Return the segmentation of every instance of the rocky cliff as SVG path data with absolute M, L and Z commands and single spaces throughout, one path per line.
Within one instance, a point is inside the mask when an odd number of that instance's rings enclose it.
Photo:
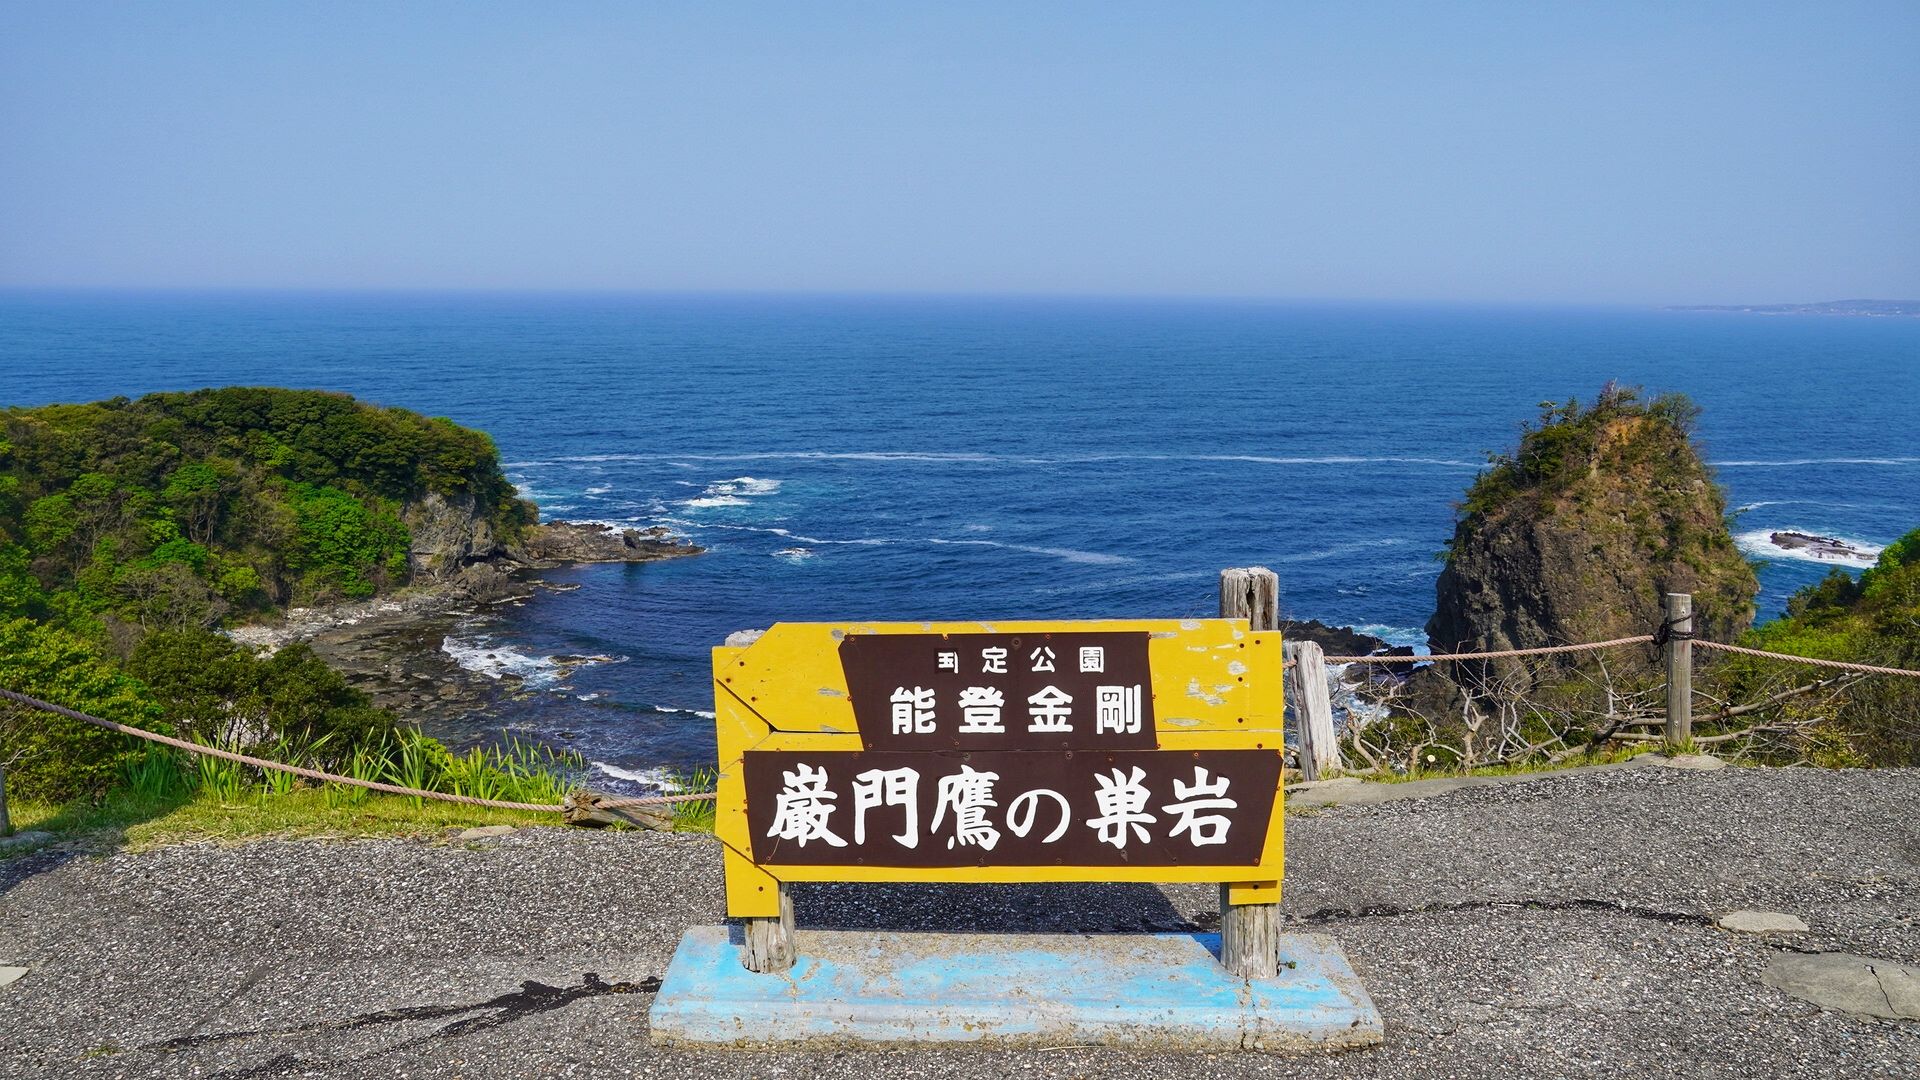
M 509 576 L 516 570 L 578 563 L 639 562 L 699 553 L 703 549 L 680 540 L 661 527 L 644 530 L 622 529 L 596 524 L 558 521 L 522 526 L 511 540 L 500 536 L 493 521 L 497 514 L 471 497 L 428 493 L 406 504 L 402 517 L 410 535 L 409 564 L 412 584 L 452 586 L 478 599 L 492 599 L 509 590 Z
M 1437 588 L 1437 606 L 1426 628 L 1435 652 L 1500 650 L 1601 640 L 1651 632 L 1660 622 L 1663 592 L 1693 593 L 1696 633 L 1726 640 L 1751 624 L 1757 580 L 1725 527 L 1725 498 L 1688 438 L 1696 409 L 1682 397 L 1643 400 L 1638 391 L 1608 387 L 1590 408 L 1573 403 L 1545 406 L 1539 424 L 1525 430 L 1516 453 L 1496 458 L 1468 492 Z

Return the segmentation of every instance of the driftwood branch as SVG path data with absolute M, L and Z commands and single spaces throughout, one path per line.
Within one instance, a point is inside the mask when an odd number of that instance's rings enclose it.
M 1731 707 L 1714 714 L 1695 718 L 1696 723 L 1721 722 L 1764 709 L 1789 699 L 1829 687 L 1846 688 L 1866 676 L 1857 674 L 1848 674 L 1819 680 L 1776 693 L 1760 701 L 1744 705 Z

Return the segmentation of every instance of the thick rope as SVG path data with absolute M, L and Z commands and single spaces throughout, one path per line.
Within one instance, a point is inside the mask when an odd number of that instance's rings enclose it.
M 179 739 L 96 717 L 0 687 L 0 698 L 83 722 L 111 731 L 194 753 L 215 757 L 258 768 L 289 773 L 315 780 L 363 788 L 378 792 L 489 808 L 559 813 L 567 808 L 561 804 L 537 804 L 480 798 L 412 788 L 329 773 L 319 770 L 272 761 Z M 596 802 L 602 808 L 665 804 L 715 798 L 715 792 L 688 795 L 642 797 Z
M 1655 640 L 1654 635 L 1637 635 L 1605 641 L 1581 644 L 1460 654 L 1442 654 L 1399 656 L 1328 656 L 1323 659 L 1329 664 L 1413 664 L 1444 661 L 1469 661 L 1540 655 L 1576 653 L 1628 645 L 1650 643 Z
M 1695 638 L 1693 644 L 1698 647 L 1720 650 L 1726 652 L 1785 661 L 1814 666 L 1855 672 L 1920 678 L 1920 670 L 1916 670 L 1797 656 L 1714 642 Z

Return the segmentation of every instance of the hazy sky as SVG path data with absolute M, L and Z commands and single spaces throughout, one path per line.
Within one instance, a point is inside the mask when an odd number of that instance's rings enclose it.
M 1194 294 L 1491 301 L 1711 302 L 1920 297 L 1920 3 L 1123 3 L 562 3 L 65 3 L 0 0 L 0 285 L 586 288 Z

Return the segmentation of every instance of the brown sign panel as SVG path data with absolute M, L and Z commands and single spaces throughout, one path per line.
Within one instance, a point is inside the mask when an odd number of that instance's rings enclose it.
M 1065 752 L 747 751 L 743 756 L 747 820 L 755 862 L 764 865 L 858 865 L 891 867 L 1255 865 L 1261 859 L 1282 766 L 1279 750 Z
M 926 750 L 1150 749 L 1157 745 L 1146 632 L 1013 633 L 847 635 L 838 649 L 862 743 L 867 749 Z

